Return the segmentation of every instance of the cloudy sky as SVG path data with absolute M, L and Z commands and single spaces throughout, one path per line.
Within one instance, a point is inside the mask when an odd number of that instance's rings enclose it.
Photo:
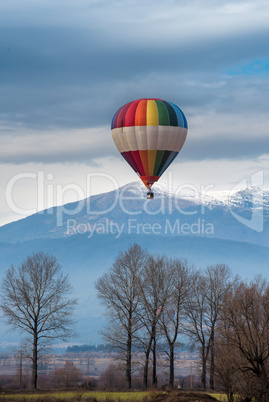
M 57 0 L 9 0 L 0 2 L 0 191 L 0 225 L 50 206 L 81 198 L 137 180 L 137 176 L 118 153 L 110 135 L 110 124 L 115 111 L 126 102 L 143 97 L 158 97 L 175 103 L 183 110 L 188 120 L 189 130 L 185 145 L 177 159 L 161 179 L 164 183 L 171 179 L 176 186 L 189 184 L 198 188 L 207 187 L 216 190 L 230 190 L 240 182 L 248 179 L 258 171 L 264 171 L 264 185 L 269 186 L 269 74 L 269 2 L 265 0 L 234 1 L 220 0 Z

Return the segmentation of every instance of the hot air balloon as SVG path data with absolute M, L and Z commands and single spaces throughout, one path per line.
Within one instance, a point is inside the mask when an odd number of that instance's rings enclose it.
M 150 98 L 145 98 L 132 101 L 119 108 L 112 119 L 111 127 L 113 139 L 118 150 L 128 163 L 139 176 L 148 189 L 147 198 L 151 199 L 154 197 L 151 189 L 152 185 L 156 182 L 176 157 L 183 146 L 187 135 L 187 121 L 185 116 L 179 107 L 172 103 L 160 99 Z

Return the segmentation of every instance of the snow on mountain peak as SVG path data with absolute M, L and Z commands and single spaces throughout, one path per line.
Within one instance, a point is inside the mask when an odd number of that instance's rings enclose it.
M 240 189 L 228 190 L 215 190 L 199 189 L 193 185 L 185 184 L 178 186 L 174 186 L 170 184 L 157 182 L 153 185 L 152 190 L 156 199 L 161 198 L 171 198 L 179 200 L 179 199 L 190 202 L 193 204 L 202 204 L 206 206 L 226 206 L 233 205 L 240 202 L 241 203 L 247 201 L 252 202 L 255 204 L 259 204 L 268 205 L 269 193 L 269 188 L 259 187 L 261 186 L 253 187 L 249 187 Z M 121 187 L 116 190 L 121 194 L 123 194 L 127 197 L 133 195 L 139 199 L 145 199 L 146 197 L 147 190 L 142 182 L 136 181 L 128 184 Z

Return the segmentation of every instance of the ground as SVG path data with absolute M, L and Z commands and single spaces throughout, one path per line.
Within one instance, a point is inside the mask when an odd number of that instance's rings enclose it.
M 122 392 L 108 393 L 100 391 L 94 392 L 73 391 L 65 392 L 48 392 L 44 393 L 40 391 L 34 393 L 29 391 L 21 393 L 7 392 L 0 394 L 0 401 L 11 402 L 17 401 L 32 402 L 75 402 L 79 401 L 98 402 L 207 402 L 218 401 L 213 397 L 203 392 L 187 391 L 180 391 L 162 392 L 158 391 L 154 392 L 149 391 L 146 395 L 141 393 L 134 392 L 130 393 Z
M 217 399 L 207 394 L 201 392 L 185 391 L 181 391 L 175 392 L 176 391 L 169 393 L 163 392 L 165 393 L 157 393 L 148 399 L 149 402 L 178 402 L 176 401 L 185 402 L 205 402 L 216 401 Z

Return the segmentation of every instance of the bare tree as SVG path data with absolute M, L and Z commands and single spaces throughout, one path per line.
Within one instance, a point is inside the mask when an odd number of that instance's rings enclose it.
M 218 321 L 225 296 L 234 282 L 231 281 L 231 271 L 225 264 L 219 264 L 207 267 L 206 272 L 196 271 L 193 275 L 192 292 L 186 304 L 186 312 L 188 323 L 186 327 L 186 331 L 194 341 L 200 343 L 201 363 L 202 368 L 201 375 L 202 388 L 206 388 L 207 364 L 209 353 L 211 353 L 210 376 L 210 387 L 214 389 L 214 365 L 215 359 L 214 355 L 215 341 L 215 328 Z
M 238 385 L 240 381 L 240 378 L 238 378 L 238 369 L 241 363 L 240 360 L 240 356 L 238 352 L 226 337 L 220 334 L 225 333 L 225 322 L 221 321 L 217 325 L 216 331 L 215 346 L 215 366 L 216 380 L 218 388 L 226 393 L 227 398 L 228 402 L 234 402 L 237 394 L 238 394 Z
M 168 350 L 165 350 L 169 359 L 169 385 L 172 389 L 174 385 L 174 352 L 175 346 L 180 329 L 184 323 L 184 310 L 186 301 L 190 294 L 191 288 L 190 274 L 191 270 L 188 265 L 187 261 L 182 261 L 178 259 L 170 262 L 171 266 L 171 292 L 160 315 L 160 321 L 159 321 L 161 330 L 165 337 L 168 345 Z
M 227 295 L 224 306 L 222 316 L 223 323 L 222 327 L 221 336 L 234 351 L 232 356 L 239 356 L 241 364 L 236 367 L 243 375 L 244 382 L 250 385 L 248 397 L 252 397 L 256 400 L 269 402 L 269 286 L 268 282 L 259 277 L 249 284 L 242 283 Z
M 32 362 L 32 376 L 31 387 L 35 390 L 37 386 L 38 364 L 39 356 L 44 345 L 53 339 L 61 339 L 63 340 L 72 335 L 71 329 L 73 322 L 71 316 L 77 300 L 69 297 L 72 288 L 68 281 L 68 277 L 61 272 L 61 268 L 54 256 L 46 254 L 43 252 L 38 252 L 29 257 L 20 265 L 16 269 L 13 265 L 7 271 L 2 283 L 1 301 L 0 306 L 8 323 L 13 328 L 23 333 L 26 332 L 31 336 L 32 354 L 31 358 Z
M 202 371 L 201 372 L 201 383 L 203 388 L 206 388 L 206 377 L 207 361 L 209 353 L 210 347 L 210 327 L 208 317 L 208 306 L 206 296 L 207 289 L 206 288 L 206 281 L 204 276 L 201 271 L 195 271 L 192 276 L 192 291 L 190 296 L 187 301 L 185 310 L 187 323 L 186 321 L 185 330 L 186 332 L 194 342 L 200 344 L 200 351 Z
M 120 351 L 124 353 L 124 357 L 126 364 L 125 377 L 126 387 L 131 389 L 132 361 L 132 351 L 134 334 L 139 330 L 140 322 L 138 314 L 138 309 L 141 295 L 140 278 L 145 267 L 148 257 L 146 252 L 142 250 L 139 245 L 135 244 L 126 251 L 121 253 L 116 259 L 113 265 L 108 272 L 98 279 L 95 286 L 98 293 L 98 297 L 102 300 L 106 307 L 111 325 L 109 329 L 105 334 L 106 340 L 113 344 Z
M 108 365 L 104 372 L 99 376 L 98 385 L 99 388 L 104 389 L 119 389 L 124 387 L 125 383 L 124 375 L 123 374 L 122 367 L 114 364 L 109 364 L 111 365 Z
M 215 264 L 217 265 L 208 266 L 205 272 L 206 287 L 206 291 L 205 295 L 208 307 L 208 324 L 210 328 L 210 389 L 214 389 L 215 365 L 215 333 L 216 325 L 219 319 L 225 296 L 236 282 L 237 278 L 232 281 L 232 276 L 230 268 L 224 264 Z
M 138 341 L 145 353 L 145 357 L 143 379 L 143 385 L 146 389 L 148 385 L 148 373 L 150 352 L 152 352 L 152 362 L 153 366 L 152 375 L 152 383 L 153 387 L 157 387 L 157 351 L 156 347 L 158 324 L 161 314 L 161 312 L 164 308 L 167 301 L 172 292 L 172 283 L 173 271 L 169 260 L 164 257 L 157 257 L 155 258 L 151 256 L 144 271 L 144 275 L 141 279 L 141 291 L 142 295 L 139 312 L 143 330 Z
M 64 366 L 60 368 L 57 368 L 53 371 L 52 376 L 52 383 L 57 387 L 73 388 L 78 386 L 79 381 L 81 381 L 83 377 L 82 371 L 76 367 L 76 365 L 71 361 L 66 360 Z

